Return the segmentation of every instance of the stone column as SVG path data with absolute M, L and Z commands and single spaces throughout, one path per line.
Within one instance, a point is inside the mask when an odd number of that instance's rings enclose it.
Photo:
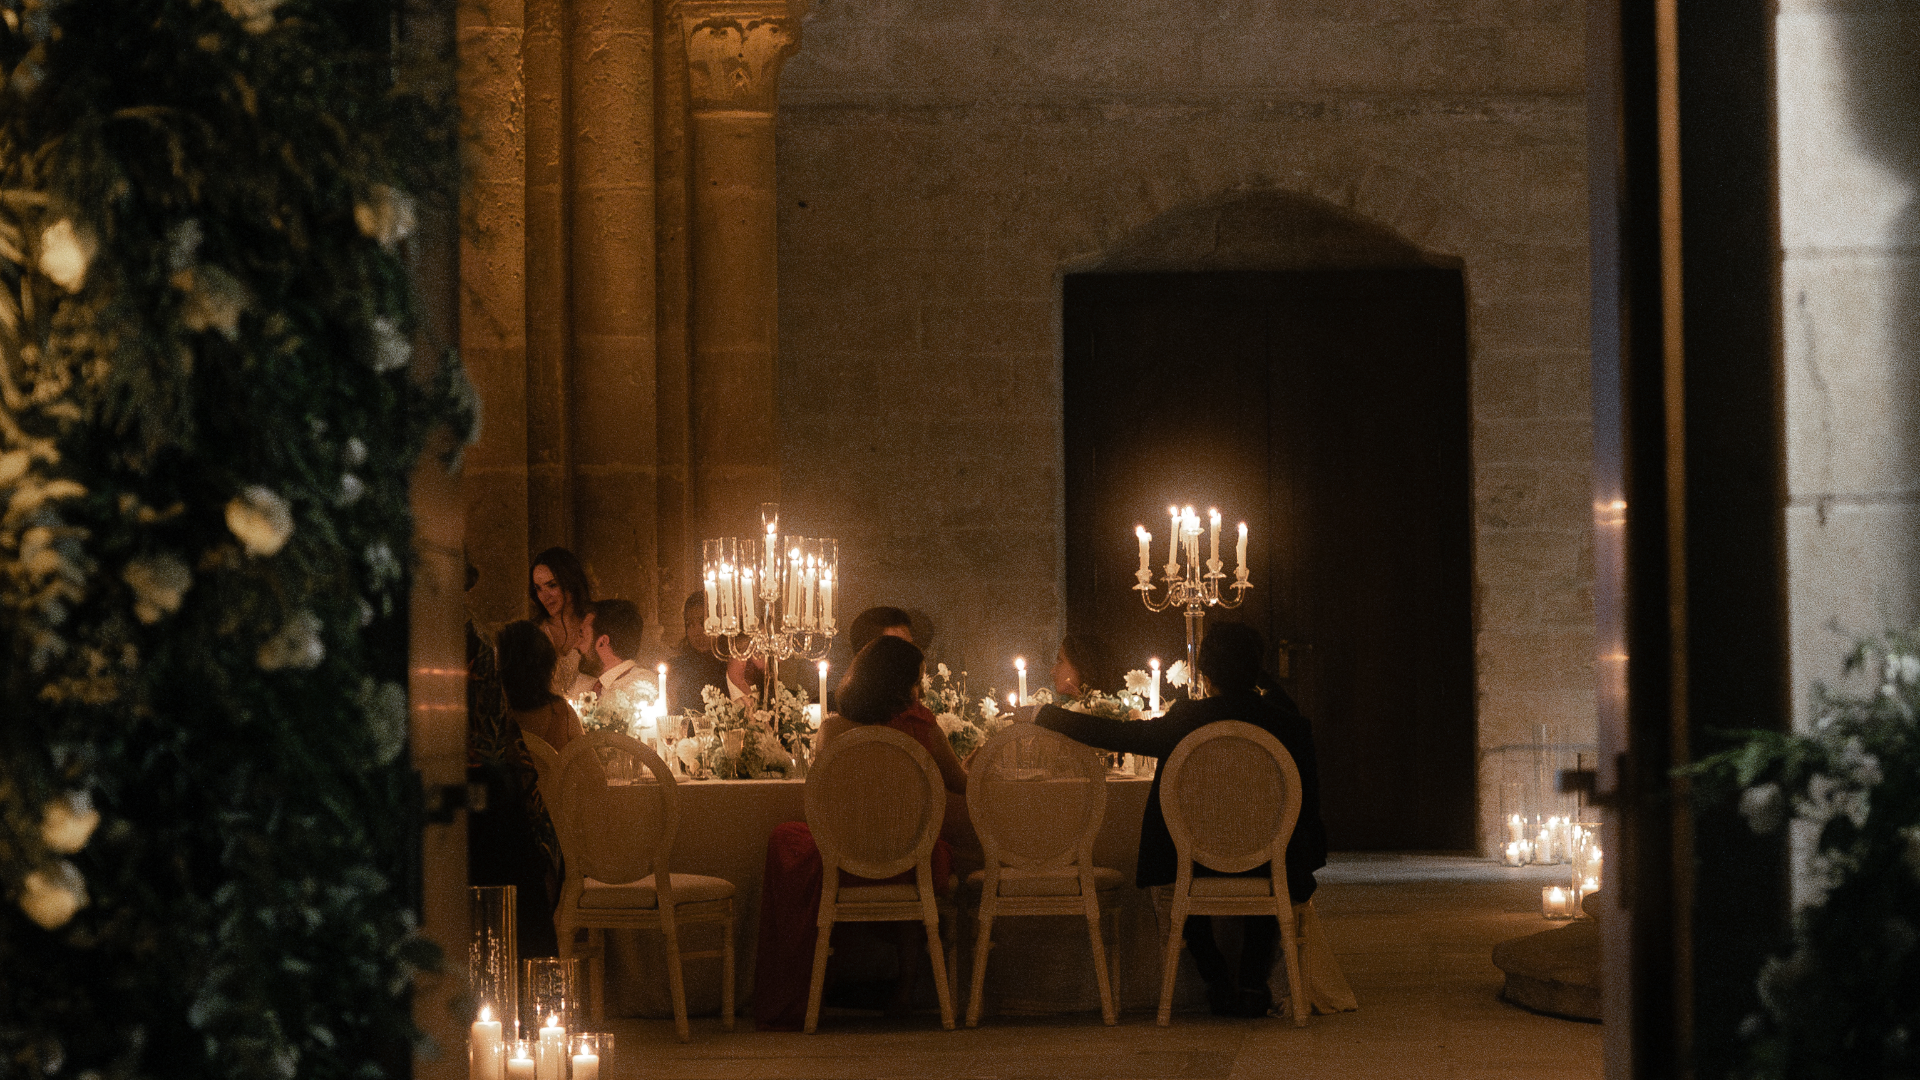
M 468 557 L 483 571 L 470 605 L 484 623 L 524 617 L 527 590 L 521 576 L 528 561 L 527 327 L 526 308 L 526 164 L 525 160 L 522 3 L 510 1 L 459 8 L 460 101 L 473 137 L 466 163 L 466 205 L 459 264 L 461 353 L 466 369 L 482 400 L 484 421 L 478 442 L 466 452 L 463 465 Z
M 778 499 L 780 442 L 777 427 L 777 223 L 775 157 L 776 85 L 781 64 L 797 47 L 804 0 L 683 0 L 675 5 L 687 53 L 691 151 L 691 415 L 691 545 L 708 536 L 750 534 L 758 523 L 757 504 Z
M 574 503 L 572 485 L 571 333 L 569 313 L 567 167 L 568 120 L 566 18 L 568 5 L 562 0 L 524 0 L 523 69 L 525 110 L 525 299 L 527 363 L 524 396 L 527 449 L 527 529 L 531 551 L 574 543 Z M 515 576 L 528 572 L 522 564 Z
M 576 552 L 594 570 L 600 595 L 628 598 L 646 608 L 654 602 L 655 403 L 654 72 L 654 31 L 652 0 L 574 0 L 567 34 L 569 222 L 568 232 L 573 526 Z

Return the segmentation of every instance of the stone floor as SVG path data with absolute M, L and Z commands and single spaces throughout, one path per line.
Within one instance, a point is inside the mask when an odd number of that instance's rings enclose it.
M 816 1035 L 752 1032 L 747 1019 L 731 1034 L 712 1018 L 694 1019 L 691 1044 L 675 1042 L 670 1021 L 611 1020 L 620 1047 L 610 1080 L 878 1080 L 882 1078 L 1101 1080 L 1256 1080 L 1267 1077 L 1308 1080 L 1421 1078 L 1581 1080 L 1600 1077 L 1600 1026 L 1536 1015 L 1498 1000 L 1502 977 L 1489 958 L 1495 943 L 1547 927 L 1539 914 L 1539 889 L 1561 878 L 1542 869 L 1504 869 L 1480 860 L 1425 856 L 1346 856 L 1321 872 L 1316 904 L 1361 1006 L 1358 1012 L 1315 1018 L 1302 1030 L 1283 1020 L 1230 1020 L 1176 1013 L 1172 1027 L 1159 1029 L 1146 1009 L 1125 1013 L 1118 1028 L 1104 1029 L 1096 1015 L 1043 1018 L 988 1018 L 975 1030 L 942 1031 L 933 1012 L 893 1022 L 869 1013 L 828 1013 Z

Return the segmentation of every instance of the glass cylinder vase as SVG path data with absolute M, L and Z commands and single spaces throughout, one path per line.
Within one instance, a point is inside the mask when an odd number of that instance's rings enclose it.
M 482 886 L 470 888 L 469 984 L 475 998 L 474 1007 L 476 1015 L 484 1008 L 503 1023 L 503 1038 L 510 1041 L 519 1037 L 519 1009 L 517 931 L 517 896 L 515 886 Z
M 581 1026 L 587 1019 L 586 1003 L 581 995 L 584 987 L 583 962 L 577 959 L 534 958 L 523 961 L 521 992 L 521 1030 L 529 1033 L 555 1027 L 569 1032 Z

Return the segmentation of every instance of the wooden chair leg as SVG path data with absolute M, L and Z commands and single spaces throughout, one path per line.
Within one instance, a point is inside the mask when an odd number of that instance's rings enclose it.
M 1161 990 L 1157 1018 L 1158 1026 L 1169 1026 L 1179 953 L 1182 946 L 1184 923 L 1187 917 L 1187 907 L 1182 898 L 1176 897 L 1170 920 L 1164 956 Z
M 589 966 L 590 1004 L 591 1014 L 597 1025 L 604 1020 L 605 1002 L 605 977 L 608 946 L 605 929 L 589 930 L 587 962 Z
M 682 1043 L 690 1041 L 685 992 L 683 967 L 679 949 L 677 926 L 670 907 L 662 912 L 661 923 L 664 938 L 670 990 L 674 1014 L 676 1035 Z
M 1298 1027 L 1306 1027 L 1311 1006 L 1305 995 L 1296 913 L 1284 902 L 1280 905 L 1282 913 L 1278 916 L 1281 934 L 1281 949 L 1286 964 L 1294 1024 Z
M 927 959 L 933 962 L 933 988 L 941 997 L 941 1025 L 949 1031 L 954 1029 L 954 996 L 951 985 L 947 981 L 947 946 L 941 942 L 941 916 L 928 905 L 923 921 L 927 927 Z
M 722 986 L 722 1012 L 724 1029 L 730 1032 L 734 1030 L 736 1021 L 735 1012 L 735 921 L 732 905 L 729 900 L 724 923 Z
M 984 902 L 977 919 L 978 924 L 972 958 L 971 984 L 966 1023 L 968 1027 L 977 1027 L 982 1012 L 985 974 L 991 947 L 991 934 L 994 915 Z
M 1089 899 L 1087 910 L 1087 922 L 1095 975 L 1101 994 L 1101 1006 L 1103 1022 L 1109 1026 L 1117 1024 L 1117 1011 L 1109 975 L 1107 958 L 1102 927 L 1101 911 L 1096 900 Z
M 832 927 L 831 918 L 829 914 L 818 926 L 807 1008 L 802 1032 L 810 1034 L 816 1031 L 821 1004 L 827 962 L 830 951 L 830 938 Z

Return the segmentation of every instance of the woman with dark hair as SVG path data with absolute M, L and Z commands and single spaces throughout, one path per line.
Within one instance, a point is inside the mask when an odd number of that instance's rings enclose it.
M 551 642 L 538 626 L 529 621 L 516 621 L 503 628 L 497 639 L 498 668 L 509 716 L 523 732 L 541 738 L 557 752 L 583 733 L 581 721 L 567 701 L 551 690 L 557 659 Z
M 822 723 L 819 740 L 823 747 L 838 735 L 857 726 L 888 725 L 912 737 L 928 751 L 939 768 L 948 797 L 941 836 L 953 847 L 960 862 L 984 862 L 967 812 L 966 799 L 967 773 L 934 717 L 919 698 L 925 656 L 913 642 L 885 633 L 872 640 L 857 654 L 836 692 L 837 712 Z
M 1052 672 L 1055 693 L 1072 698 L 1084 697 L 1090 690 L 1112 693 L 1120 688 L 1121 678 L 1103 641 L 1095 635 L 1074 633 L 1063 637 Z
M 577 676 L 588 645 L 582 641 L 583 624 L 592 607 L 592 587 L 585 568 L 571 551 L 562 547 L 551 547 L 540 552 L 532 562 L 529 578 L 529 593 L 533 622 L 549 639 L 558 661 L 552 690 L 564 694 Z
M 859 651 L 836 692 L 840 711 L 825 718 L 817 742 L 823 748 L 836 737 L 859 726 L 886 725 L 908 734 L 927 750 L 939 767 L 947 794 L 941 837 L 933 855 L 935 889 L 944 892 L 951 875 L 980 868 L 984 861 L 966 809 L 966 773 L 933 716 L 918 699 L 925 657 L 917 646 L 902 638 L 882 633 Z M 753 1012 L 758 1030 L 798 1030 L 802 1026 L 808 997 L 810 966 L 823 872 L 818 850 L 804 821 L 778 825 L 770 836 L 763 884 Z M 919 970 L 919 957 L 925 940 L 917 922 L 896 923 L 900 971 L 884 1008 L 890 1013 L 906 1012 Z M 912 870 L 894 880 L 912 880 Z

